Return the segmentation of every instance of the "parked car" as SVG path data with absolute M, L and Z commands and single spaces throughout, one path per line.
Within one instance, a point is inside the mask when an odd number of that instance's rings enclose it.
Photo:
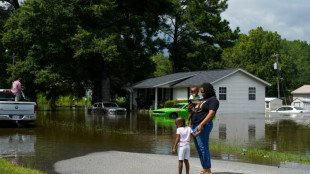
M 17 102 L 15 102 L 15 97 L 13 93 L 12 93 L 10 89 L 0 89 L 0 122 L 8 121 L 12 121 L 18 123 L 29 123 L 33 124 L 35 121 L 37 117 L 37 105 L 35 102 L 31 102 L 25 99 L 24 95 L 22 93 L 22 100 Z
M 154 116 L 160 116 L 172 118 L 177 118 L 178 116 L 187 117 L 189 113 L 187 107 L 188 103 L 179 103 L 169 108 L 162 108 L 154 110 L 152 114 Z
M 119 107 L 116 103 L 110 102 L 98 102 L 96 103 L 95 103 L 89 107 L 88 108 L 89 111 L 94 111 L 103 112 L 107 114 L 116 114 L 114 115 L 121 114 L 126 114 L 127 111 L 126 108 Z
M 303 109 L 305 108 L 290 106 L 283 106 L 279 108 L 276 110 L 271 112 L 286 113 L 301 113 L 308 112 L 310 111 Z

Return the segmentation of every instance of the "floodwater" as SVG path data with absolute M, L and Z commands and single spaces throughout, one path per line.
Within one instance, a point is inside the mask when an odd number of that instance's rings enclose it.
M 105 115 L 98 113 L 88 113 L 86 109 L 82 108 L 60 108 L 56 111 L 39 108 L 37 121 L 35 127 L 28 127 L 2 124 L 0 128 L 0 157 L 8 159 L 13 163 L 40 170 L 47 173 L 55 173 L 53 169 L 53 164 L 58 161 L 80 156 L 95 152 L 110 151 L 108 150 L 119 151 L 148 153 L 165 154 L 171 154 L 171 149 L 175 139 L 176 128 L 172 119 L 153 117 L 147 113 L 137 112 L 131 112 L 124 115 Z M 213 128 L 210 139 L 210 144 L 217 143 L 248 148 L 255 148 L 264 149 L 310 156 L 310 114 L 305 113 L 297 115 L 282 115 L 270 113 L 264 114 L 224 114 L 218 113 Z M 218 159 L 231 160 L 271 165 L 279 165 L 285 167 L 301 168 L 306 170 L 310 170 L 309 165 L 302 165 L 291 163 L 285 163 L 277 164 L 259 160 L 244 158 L 219 152 L 211 152 L 212 159 Z M 197 157 L 198 155 L 194 147 L 195 146 L 191 146 L 191 155 Z

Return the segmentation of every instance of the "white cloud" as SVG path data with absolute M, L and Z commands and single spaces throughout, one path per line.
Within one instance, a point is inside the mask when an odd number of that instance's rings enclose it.
M 222 15 L 222 17 L 230 22 L 230 26 L 233 30 L 238 26 L 240 27 L 241 33 L 245 33 L 248 34 L 249 30 L 254 29 L 260 26 L 265 30 L 269 31 L 276 32 L 281 35 L 282 39 L 286 38 L 288 40 L 299 40 L 306 41 L 310 43 L 310 29 L 310 16 L 308 13 L 310 10 L 310 4 L 309 0 L 294 0 L 296 1 L 288 0 L 228 0 L 228 8 Z

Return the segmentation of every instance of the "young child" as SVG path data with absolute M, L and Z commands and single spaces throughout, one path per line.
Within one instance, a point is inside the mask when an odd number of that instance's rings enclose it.
M 190 135 L 194 136 L 195 137 L 200 134 L 200 132 L 194 133 L 190 127 L 185 127 L 185 119 L 182 117 L 177 117 L 175 121 L 175 122 L 177 129 L 177 136 L 174 144 L 172 154 L 176 153 L 176 148 L 178 145 L 178 153 L 179 163 L 178 167 L 179 171 L 179 174 L 182 174 L 183 164 L 183 159 L 185 164 L 186 170 L 186 174 L 189 174 L 189 165 L 188 161 L 190 156 L 190 143 L 189 145 L 190 139 Z
M 198 95 L 199 91 L 198 87 L 196 86 L 191 86 L 190 90 L 191 96 L 189 98 L 189 103 L 194 103 L 192 104 L 196 105 L 200 103 L 200 96 Z M 191 127 L 191 117 L 193 113 L 194 112 L 198 112 L 194 109 L 196 108 L 194 106 L 193 110 L 190 111 L 189 114 L 186 124 L 190 127 Z

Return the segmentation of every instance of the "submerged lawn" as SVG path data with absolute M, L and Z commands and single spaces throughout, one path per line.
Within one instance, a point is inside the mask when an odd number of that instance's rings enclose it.
M 21 167 L 17 165 L 15 165 L 11 163 L 10 162 L 3 159 L 0 159 L 0 173 L 3 174 L 42 174 L 44 173 L 36 170 L 35 170 L 27 168 Z
M 217 143 L 210 143 L 210 150 L 212 151 L 230 154 L 234 155 L 247 160 L 248 161 L 258 160 L 263 161 L 268 161 L 276 163 L 285 162 L 293 162 L 305 164 L 310 164 L 310 157 L 307 157 L 307 156 L 290 153 L 273 151 L 256 148 L 244 148 L 235 146 L 231 146 Z

